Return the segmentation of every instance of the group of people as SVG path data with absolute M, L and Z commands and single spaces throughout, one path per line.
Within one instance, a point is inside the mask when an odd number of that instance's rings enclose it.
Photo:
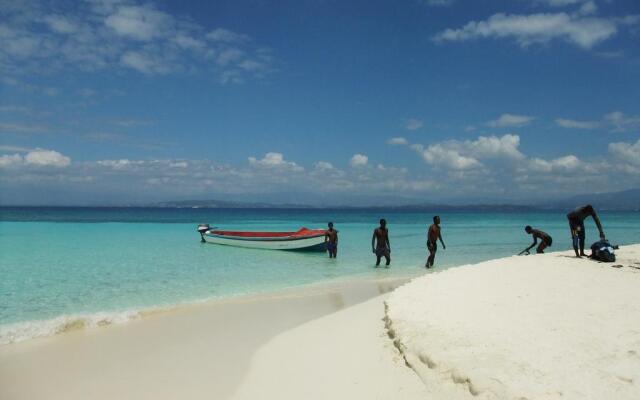
M 379 221 L 379 227 L 374 230 L 371 243 L 372 251 L 376 256 L 376 267 L 380 266 L 381 259 L 384 257 L 386 267 L 389 267 L 391 262 L 391 248 L 389 238 L 389 232 L 384 218 Z M 429 268 L 433 266 L 437 249 L 437 240 L 440 240 L 444 250 L 446 247 L 441 236 L 440 223 L 440 216 L 433 216 L 433 223 L 429 228 L 427 234 L 427 248 L 430 254 L 427 260 L 426 267 Z M 328 253 L 330 258 L 337 258 L 338 234 L 336 229 L 335 231 L 333 222 L 328 222 L 328 228 L 325 233 L 325 241 Z
M 605 239 L 603 228 L 597 214 L 591 205 L 585 205 L 574 210 L 567 214 L 574 250 L 577 257 L 587 256 L 584 252 L 585 240 L 585 234 L 584 219 L 592 217 L 599 231 L 601 241 Z M 381 218 L 380 225 L 373 232 L 371 243 L 372 251 L 376 257 L 376 268 L 380 265 L 381 260 L 384 256 L 387 268 L 391 265 L 391 249 L 386 220 Z M 426 246 L 429 253 L 425 266 L 427 268 L 433 267 L 438 246 L 437 241 L 439 240 L 443 249 L 446 249 L 441 233 L 440 216 L 433 216 L 433 223 L 428 229 Z M 531 249 L 537 245 L 536 253 L 543 253 L 546 248 L 552 246 L 553 238 L 545 232 L 527 225 L 524 232 L 533 236 L 533 243 L 519 254 L 528 254 Z M 329 221 L 325 236 L 325 241 L 330 258 L 336 258 L 338 245 L 338 231 L 334 229 L 334 223 Z
M 599 236 L 601 240 L 605 240 L 605 235 L 599 218 L 595 210 L 592 205 L 588 204 L 577 208 L 567 214 L 572 240 L 573 248 L 577 258 L 588 256 L 584 253 L 585 241 L 585 229 L 584 222 L 587 217 L 592 217 L 599 231 Z M 531 249 L 537 245 L 539 240 L 541 241 L 536 250 L 537 253 L 544 253 L 544 249 L 552 245 L 552 237 L 544 231 L 532 228 L 531 226 L 525 226 L 525 232 L 533 236 L 533 242 L 530 246 L 523 250 L 520 254 L 528 254 Z

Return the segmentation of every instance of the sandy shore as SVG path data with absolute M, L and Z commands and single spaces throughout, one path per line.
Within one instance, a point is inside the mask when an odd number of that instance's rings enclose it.
M 361 281 L 299 289 L 275 295 L 251 297 L 189 307 L 152 316 L 123 325 L 77 331 L 0 347 L 0 399 L 37 399 L 359 399 L 640 399 L 640 268 L 640 245 L 623 247 L 618 253 L 618 267 L 571 257 L 569 252 L 523 257 L 511 257 L 427 274 L 389 292 L 406 281 Z
M 306 322 L 354 305 L 391 291 L 408 279 L 381 279 L 341 282 L 296 288 L 275 294 L 245 297 L 190 306 L 151 315 L 125 324 L 73 331 L 51 337 L 29 340 L 25 342 L 0 346 L 0 400 L 39 399 L 228 399 L 239 386 L 248 370 L 253 354 L 274 336 Z
M 617 263 L 609 264 L 574 258 L 569 252 L 523 257 L 514 257 L 461 267 L 419 278 L 395 291 L 386 302 L 389 329 L 406 360 L 428 387 L 449 388 L 452 394 L 447 399 L 640 399 L 640 264 L 640 244 L 620 248 Z

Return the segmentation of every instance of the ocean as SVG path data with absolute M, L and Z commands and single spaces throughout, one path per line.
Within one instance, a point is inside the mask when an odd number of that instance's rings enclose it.
M 1 207 L 0 212 L 0 345 L 83 327 L 123 322 L 139 316 L 141 312 L 233 296 L 271 292 L 301 285 L 346 279 L 410 276 L 426 272 L 426 232 L 434 213 L 391 210 L 335 209 L 219 209 L 161 208 L 87 208 Z M 448 212 L 439 214 L 446 251 L 439 247 L 434 271 L 516 254 L 533 240 L 523 230 L 527 223 L 554 236 L 552 251 L 571 249 L 571 243 L 565 212 Z M 301 227 L 324 228 L 330 220 L 339 232 L 339 251 L 337 260 L 330 259 L 324 254 L 245 249 L 201 243 L 196 227 L 199 222 L 231 230 L 296 230 Z M 640 242 L 640 212 L 602 212 L 600 216 L 608 239 L 614 244 L 622 245 Z M 374 268 L 375 257 L 371 252 L 371 235 L 380 218 L 387 219 L 392 250 L 391 268 Z M 598 239 L 595 224 L 587 220 L 587 246 Z

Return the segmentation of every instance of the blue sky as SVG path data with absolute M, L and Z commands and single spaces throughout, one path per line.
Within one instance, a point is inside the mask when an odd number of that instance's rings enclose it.
M 640 2 L 629 0 L 521 0 L 499 1 L 442 0 L 386 1 L 236 1 L 188 2 L 111 0 L 27 2 L 4 0 L 0 4 L 0 198 L 2 204 L 108 204 L 208 198 L 325 204 L 362 204 L 374 199 L 403 202 L 531 201 L 593 191 L 621 190 L 640 186 Z

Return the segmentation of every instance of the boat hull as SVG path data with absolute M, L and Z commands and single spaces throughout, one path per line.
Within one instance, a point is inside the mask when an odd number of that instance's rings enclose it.
M 324 235 L 307 237 L 298 237 L 294 238 L 290 237 L 280 238 L 254 238 L 226 237 L 222 235 L 218 235 L 208 232 L 203 235 L 204 240 L 208 243 L 238 247 L 273 250 L 306 251 L 326 251 L 326 245 L 324 239 Z

